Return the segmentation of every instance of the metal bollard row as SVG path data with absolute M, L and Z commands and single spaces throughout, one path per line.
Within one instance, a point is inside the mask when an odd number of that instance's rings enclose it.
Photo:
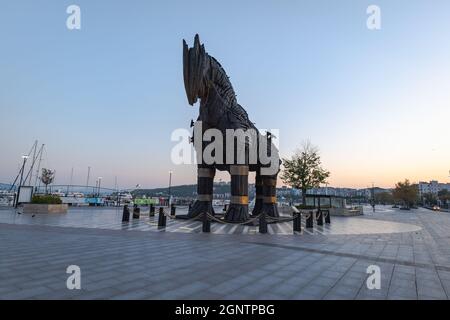
M 324 223 L 329 224 L 331 223 L 330 210 L 318 210 L 316 215 L 311 209 L 305 216 L 306 228 L 314 228 L 314 219 L 316 220 L 318 226 L 322 226 Z M 301 232 L 302 228 L 301 224 L 302 214 L 296 207 L 292 207 L 293 211 L 293 233 Z M 262 213 L 259 217 L 254 218 L 259 220 L 259 233 L 264 234 L 268 233 L 268 224 L 266 214 Z M 202 232 L 208 233 L 211 232 L 211 220 L 205 212 L 202 216 Z M 167 217 L 162 206 L 159 208 L 158 223 L 158 228 L 166 227 L 167 223 Z M 130 211 L 127 204 L 123 209 L 122 222 L 129 222 L 130 218 Z M 152 203 L 150 206 L 149 217 L 155 216 L 155 207 Z M 133 211 L 133 218 L 138 218 L 140 213 L 140 209 L 135 207 Z M 176 215 L 176 208 L 172 203 L 170 214 L 172 218 Z

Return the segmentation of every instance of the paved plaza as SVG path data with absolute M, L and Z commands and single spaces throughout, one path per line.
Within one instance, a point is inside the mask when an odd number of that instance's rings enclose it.
M 332 217 L 332 224 L 293 235 L 291 223 L 270 226 L 269 234 L 259 235 L 256 228 L 245 226 L 227 226 L 212 224 L 212 234 L 202 234 L 199 222 L 170 220 L 165 230 L 157 229 L 154 219 L 142 214 L 141 219 L 126 223 L 120 221 L 121 211 L 113 208 L 71 209 L 64 215 L 41 215 L 17 214 L 11 209 L 0 209 L 0 299 L 448 299 L 450 292 L 450 214 L 420 209 L 404 211 L 380 206 L 374 214 L 367 206 L 364 217 Z M 66 268 L 70 265 L 78 265 L 81 270 L 81 290 L 69 290 L 66 286 L 67 275 Z M 366 287 L 367 267 L 375 264 L 381 268 L 381 288 L 370 290 Z

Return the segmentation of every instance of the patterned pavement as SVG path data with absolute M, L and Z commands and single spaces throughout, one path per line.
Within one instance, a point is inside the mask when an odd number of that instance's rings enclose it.
M 61 214 L 43 215 L 17 214 L 15 210 L 0 210 L 0 223 L 41 225 L 67 227 L 90 228 L 117 230 L 123 230 L 163 232 L 202 233 L 202 225 L 200 221 L 190 221 L 168 218 L 166 228 L 158 228 L 158 214 L 150 218 L 147 212 L 143 211 L 139 219 L 130 219 L 130 222 L 121 222 L 122 213 L 121 208 L 107 208 L 71 208 L 67 214 Z M 311 235 L 318 234 L 322 235 L 341 234 L 375 234 L 405 232 L 411 232 L 420 230 L 419 226 L 404 223 L 387 221 L 376 221 L 359 218 L 355 219 L 344 217 L 332 217 L 332 223 L 319 226 L 315 221 L 313 230 L 306 228 L 305 218 L 302 218 L 302 232 Z M 248 226 L 237 224 L 223 224 L 212 222 L 211 227 L 211 234 L 255 234 L 259 232 L 257 226 Z M 293 235 L 292 221 L 268 224 L 268 234 Z M 186 208 L 177 208 L 178 214 L 186 214 Z M 381 209 L 385 212 L 389 212 L 389 209 Z

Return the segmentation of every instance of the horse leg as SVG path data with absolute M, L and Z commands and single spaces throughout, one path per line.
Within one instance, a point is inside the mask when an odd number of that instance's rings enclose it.
M 231 196 L 230 205 L 224 217 L 225 221 L 230 222 L 243 222 L 249 220 L 248 207 L 248 173 L 249 169 L 248 165 L 230 165 L 231 185 Z
M 213 182 L 215 174 L 215 168 L 198 166 L 198 172 L 197 195 L 197 199 L 194 204 L 190 209 L 188 213 L 188 218 L 193 218 L 201 214 L 207 212 L 214 216 L 214 211 L 212 206 L 213 194 Z
M 263 204 L 263 182 L 262 177 L 257 169 L 255 180 L 255 189 L 256 193 L 255 198 L 255 205 L 253 209 L 252 214 L 254 216 L 256 216 L 261 213 L 261 211 Z
M 279 217 L 278 207 L 276 201 L 276 192 L 277 174 L 272 176 L 262 176 L 263 190 L 263 203 L 262 207 L 261 212 L 266 214 L 268 216 L 275 217 Z

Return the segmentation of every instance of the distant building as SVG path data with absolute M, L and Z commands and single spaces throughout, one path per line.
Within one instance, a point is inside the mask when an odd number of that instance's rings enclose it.
M 439 183 L 437 180 L 433 180 L 429 182 L 419 182 L 418 186 L 419 190 L 419 194 L 421 195 L 429 193 L 437 195 L 438 192 L 442 190 L 446 190 L 450 191 L 450 183 Z
M 359 198 L 371 198 L 372 194 L 378 194 L 384 192 L 391 192 L 391 189 L 385 189 L 377 187 L 371 188 L 359 189 L 347 188 L 329 187 L 321 188 L 316 188 L 308 190 L 307 194 L 317 195 L 321 194 L 323 195 L 327 195 L 343 197 L 350 198 L 354 197 Z

